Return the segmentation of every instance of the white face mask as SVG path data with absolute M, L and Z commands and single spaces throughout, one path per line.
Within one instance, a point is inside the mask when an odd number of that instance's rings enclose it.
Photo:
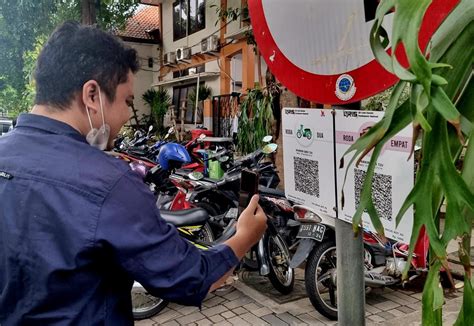
M 88 107 L 86 105 L 86 110 L 88 117 L 91 129 L 86 136 L 87 142 L 92 146 L 101 150 L 105 150 L 108 144 L 110 133 L 110 126 L 107 124 L 105 124 L 105 120 L 100 89 L 99 90 L 99 101 L 103 125 L 98 129 L 93 127 Z

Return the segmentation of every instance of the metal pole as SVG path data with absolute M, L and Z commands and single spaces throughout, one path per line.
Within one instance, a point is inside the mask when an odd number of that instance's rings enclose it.
M 337 219 L 335 224 L 336 230 L 336 235 L 337 275 L 337 290 L 338 312 L 338 319 L 339 325 L 344 326 L 348 325 L 361 326 L 365 325 L 365 298 L 363 250 L 362 231 L 355 237 L 350 223 Z
M 195 103 L 195 110 L 194 114 L 195 126 L 196 128 L 197 122 L 197 112 L 198 108 L 199 94 L 199 89 L 200 77 L 200 73 L 198 73 L 196 89 L 195 96 L 196 96 Z
M 337 293 L 338 315 L 338 324 L 342 326 L 350 325 L 353 326 L 365 326 L 365 296 L 363 246 L 362 229 L 355 238 L 351 224 L 337 218 L 335 223 L 336 233 L 337 276 Z M 334 152 L 335 172 L 338 167 L 336 156 L 336 151 L 334 146 Z M 338 207 L 338 194 L 337 183 L 335 180 L 336 188 L 336 204 Z M 334 140 L 335 138 L 335 118 L 333 120 Z M 337 114 L 339 110 L 333 110 L 333 118 Z M 336 215 L 338 215 L 338 210 L 336 206 Z

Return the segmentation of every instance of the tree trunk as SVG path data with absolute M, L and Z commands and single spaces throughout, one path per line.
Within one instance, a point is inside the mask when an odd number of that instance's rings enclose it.
M 81 5 L 82 23 L 88 25 L 92 25 L 96 24 L 96 0 L 81 0 Z

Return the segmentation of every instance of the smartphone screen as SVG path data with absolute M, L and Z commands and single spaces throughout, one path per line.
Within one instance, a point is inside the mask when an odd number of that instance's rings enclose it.
M 239 196 L 239 214 L 247 207 L 253 195 L 258 193 L 259 177 L 258 173 L 250 170 L 244 169 L 241 173 L 241 180 Z

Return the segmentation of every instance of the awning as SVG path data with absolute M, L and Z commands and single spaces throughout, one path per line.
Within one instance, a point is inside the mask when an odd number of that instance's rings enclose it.
M 220 72 L 202 72 L 202 73 L 185 76 L 168 80 L 161 81 L 152 85 L 152 87 L 163 86 L 168 86 L 187 83 L 191 81 L 196 81 L 198 77 L 198 74 L 201 80 L 211 79 L 216 78 L 220 76 Z

